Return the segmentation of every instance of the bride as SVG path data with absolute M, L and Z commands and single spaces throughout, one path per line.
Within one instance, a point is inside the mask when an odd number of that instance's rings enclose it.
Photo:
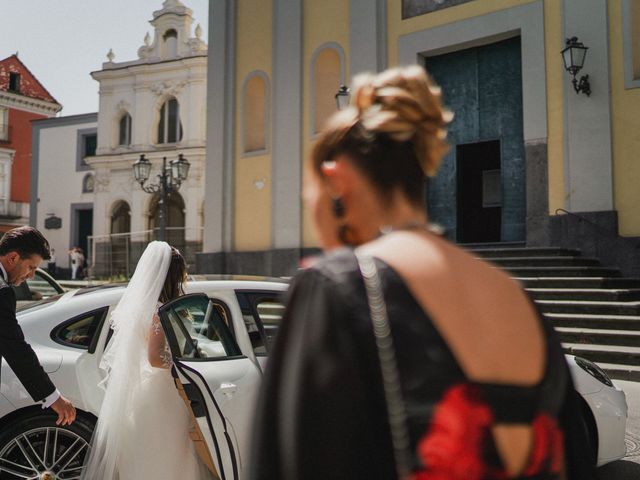
M 106 378 L 101 382 L 105 395 L 81 480 L 138 480 L 147 478 L 170 480 L 201 480 L 213 478 L 197 456 L 194 445 L 189 436 L 190 414 L 175 387 L 171 373 L 171 358 L 157 314 L 158 306 L 183 294 L 183 285 L 186 279 L 186 264 L 179 251 L 164 242 L 153 241 L 148 245 L 139 261 L 134 274 L 110 319 L 113 336 L 106 349 L 100 365 L 106 372 Z

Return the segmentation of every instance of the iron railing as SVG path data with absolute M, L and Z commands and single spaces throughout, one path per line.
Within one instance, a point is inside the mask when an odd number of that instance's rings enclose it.
M 88 257 L 89 261 L 88 272 L 90 278 L 107 278 L 115 280 L 128 280 L 134 272 L 137 263 L 148 243 L 158 239 L 159 229 L 113 234 L 88 237 Z M 180 250 L 185 258 L 188 266 L 195 265 L 195 255 L 202 251 L 202 238 L 203 228 L 199 227 L 184 228 L 180 227 L 166 227 L 166 241 Z

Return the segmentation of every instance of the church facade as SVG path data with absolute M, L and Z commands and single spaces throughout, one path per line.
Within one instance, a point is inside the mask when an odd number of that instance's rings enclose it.
M 153 32 L 145 35 L 136 60 L 117 61 L 114 52 L 110 50 L 100 70 L 90 73 L 99 85 L 99 109 L 97 113 L 51 119 L 33 126 L 40 139 L 34 163 L 41 174 L 34 180 L 39 190 L 34 194 L 40 201 L 31 221 L 49 234 L 56 249 L 61 253 L 74 246 L 84 248 L 93 277 L 130 277 L 145 244 L 159 237 L 160 194 L 145 192 L 134 178 L 133 165 L 143 154 L 152 166 L 147 184 L 157 184 L 164 160 L 168 166 L 181 155 L 190 163 L 189 176 L 167 199 L 166 239 L 186 253 L 189 263 L 195 263 L 195 252 L 202 249 L 206 123 L 207 48 L 201 27 L 194 24 L 193 12 L 178 0 L 165 0 L 150 22 Z M 47 217 L 60 218 L 62 228 L 47 231 L 46 222 Z M 55 179 L 62 177 L 75 179 L 74 187 L 61 189 Z M 66 266 L 66 254 L 59 255 L 60 266 Z
M 438 176 L 429 181 L 425 203 L 433 220 L 444 227 L 450 240 L 462 243 L 493 243 L 582 248 L 585 253 L 600 256 L 606 263 L 622 267 L 640 243 L 640 218 L 635 211 L 640 192 L 636 185 L 640 173 L 634 152 L 638 151 L 639 64 L 640 12 L 632 0 L 360 0 L 243 0 L 213 0 L 210 5 L 209 43 L 217 47 L 210 51 L 208 69 L 207 172 L 216 172 L 206 178 L 204 252 L 198 256 L 198 269 L 203 272 L 265 273 L 284 274 L 294 270 L 300 257 L 317 245 L 301 199 L 305 162 L 323 121 L 336 109 L 334 94 L 358 72 L 416 63 L 423 65 L 444 89 L 444 101 L 457 114 L 450 128 L 451 149 Z M 561 54 L 572 37 L 588 50 L 575 84 L 587 74 L 591 91 L 576 90 Z

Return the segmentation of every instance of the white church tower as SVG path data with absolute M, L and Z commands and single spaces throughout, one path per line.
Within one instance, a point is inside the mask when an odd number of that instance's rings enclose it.
M 206 116 L 206 86 L 207 48 L 199 25 L 192 29 L 194 21 L 191 10 L 178 0 L 165 0 L 161 9 L 154 12 L 150 23 L 154 27 L 153 38 L 147 33 L 136 60 L 116 62 L 114 52 L 110 50 L 101 71 L 92 72 L 92 77 L 100 83 L 96 156 L 86 160 L 95 170 L 94 234 L 96 245 L 95 273 L 129 273 L 129 257 L 137 259 L 137 253 L 151 237 L 147 232 L 158 227 L 158 196 L 145 193 L 133 178 L 132 165 L 143 154 L 153 164 L 149 182 L 156 182 L 164 156 L 169 163 L 181 154 L 192 164 L 188 178 L 177 193 L 171 196 L 168 203 L 167 240 L 188 252 L 199 248 L 202 242 Z M 109 272 L 101 272 L 100 264 L 109 262 Z

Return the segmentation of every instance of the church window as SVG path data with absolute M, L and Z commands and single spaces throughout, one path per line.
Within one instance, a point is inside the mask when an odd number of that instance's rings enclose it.
M 182 127 L 179 116 L 179 106 L 178 102 L 175 98 L 171 98 L 164 103 L 161 108 L 157 135 L 159 144 L 172 143 L 176 143 L 182 139 L 183 133 Z
M 255 72 L 250 74 L 245 82 L 244 89 L 242 110 L 243 120 L 243 149 L 244 153 L 260 152 L 266 150 L 267 146 L 268 108 L 267 79 L 266 75 L 262 72 Z
M 132 123 L 130 114 L 126 113 L 120 118 L 119 124 L 119 145 L 124 146 L 131 144 L 131 137 Z
M 636 0 L 623 0 L 622 5 L 623 43 L 624 59 L 625 88 L 640 88 L 640 3 Z
M 320 132 L 325 122 L 337 110 L 335 98 L 335 95 L 344 81 L 344 54 L 338 44 L 320 47 L 313 56 L 312 65 L 311 85 L 312 117 L 312 132 L 314 135 Z
M 165 45 L 165 57 L 169 58 L 176 57 L 177 55 L 178 36 L 176 30 L 172 29 L 167 30 L 163 36 L 163 38 Z

